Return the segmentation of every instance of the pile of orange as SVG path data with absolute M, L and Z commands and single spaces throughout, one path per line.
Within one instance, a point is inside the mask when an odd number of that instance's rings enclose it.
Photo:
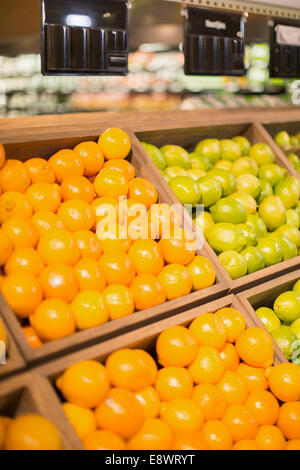
M 73 149 L 60 150 L 48 160 L 35 157 L 24 162 L 6 158 L 3 145 L 0 149 L 0 288 L 8 304 L 20 320 L 24 333 L 32 347 L 40 347 L 43 342 L 55 340 L 72 334 L 76 331 L 98 326 L 107 321 L 124 317 L 138 310 L 149 308 L 164 302 L 213 285 L 215 281 L 214 268 L 208 259 L 197 255 L 186 232 L 182 230 L 182 239 L 175 237 L 175 229 L 181 231 L 179 217 L 169 205 L 157 203 L 157 192 L 152 183 L 143 178 L 135 177 L 135 169 L 127 159 L 131 149 L 131 143 L 128 135 L 122 129 L 108 129 L 100 137 L 98 142 L 82 142 Z M 118 219 L 104 229 L 100 226 L 114 208 L 118 209 Z M 162 224 L 170 214 L 170 237 L 162 240 Z M 143 234 L 146 226 L 148 230 L 146 238 Z M 127 196 L 126 202 L 120 199 Z M 125 224 L 124 214 L 128 216 Z
M 62 406 L 74 429 L 86 449 L 93 450 L 300 450 L 300 367 L 294 364 L 286 363 L 273 366 L 274 348 L 272 338 L 265 330 L 254 327 L 248 329 L 241 313 L 232 308 L 225 308 L 216 312 L 200 315 L 188 327 L 174 326 L 162 332 L 156 340 L 156 360 L 146 351 L 139 349 L 123 349 L 113 352 L 107 359 L 105 365 L 93 360 L 83 361 L 71 365 L 57 380 L 56 385 L 66 401 Z

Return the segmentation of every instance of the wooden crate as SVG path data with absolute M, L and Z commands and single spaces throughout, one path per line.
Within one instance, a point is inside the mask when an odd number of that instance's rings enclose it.
M 290 135 L 294 135 L 300 133 L 300 118 L 296 121 L 292 121 L 278 120 L 278 122 L 266 123 L 262 124 L 262 125 L 267 134 L 268 133 L 271 138 L 273 142 L 277 152 L 292 168 L 291 174 L 296 177 L 300 179 L 300 175 L 299 173 L 288 160 L 287 155 L 289 153 L 295 153 L 300 157 L 300 144 L 296 147 L 292 147 L 288 146 L 281 149 L 276 143 L 274 139 L 277 133 L 281 131 L 287 131 Z
M 0 384 L 0 416 L 16 417 L 24 414 L 33 413 L 43 416 L 52 422 L 56 427 L 61 437 L 63 450 L 73 450 L 82 449 L 81 443 L 75 434 L 71 425 L 64 413 L 61 406 L 57 405 L 56 396 L 53 389 L 45 378 L 34 372 L 22 374 L 9 379 Z
M 230 124 L 206 127 L 178 128 L 166 131 L 149 131 L 136 133 L 136 138 L 134 141 L 135 150 L 146 158 L 151 160 L 147 153 L 141 144 L 142 141 L 153 144 L 159 147 L 169 144 L 180 145 L 189 151 L 193 151 L 198 141 L 205 138 L 231 138 L 237 135 L 242 135 L 249 139 L 252 145 L 259 142 L 267 142 L 275 152 L 275 162 L 287 170 L 288 174 L 294 174 L 295 170 L 282 152 L 278 152 L 278 147 L 270 136 L 262 126 L 258 123 L 243 123 L 241 124 Z M 209 257 L 218 268 L 218 271 L 223 274 L 230 286 L 230 292 L 237 293 L 277 277 L 279 270 L 283 275 L 300 267 L 300 256 L 263 269 L 235 280 L 231 278 L 219 261 L 217 255 L 205 240 L 204 249 L 209 253 Z M 164 180 L 160 184 L 164 189 L 166 199 L 169 204 L 181 204 L 152 161 L 149 163 L 154 180 Z M 190 220 L 190 224 L 193 225 L 192 220 L 186 212 L 185 218 Z
M 96 343 L 114 336 L 119 333 L 128 331 L 161 318 L 166 317 L 184 310 L 187 306 L 192 307 L 215 299 L 227 293 L 229 289 L 229 285 L 223 271 L 219 272 L 218 263 L 212 260 L 216 273 L 216 283 L 209 288 L 194 292 L 188 295 L 136 313 L 124 318 L 108 322 L 98 327 L 83 331 L 77 332 L 73 335 L 56 341 L 47 343 L 36 349 L 30 347 L 23 333 L 17 318 L 9 307 L 0 293 L 0 310 L 8 323 L 21 350 L 23 355 L 28 363 L 45 360 L 46 358 L 58 356 L 76 349 L 80 349 L 85 345 Z M 87 133 L 78 137 L 74 137 L 75 132 L 73 127 L 68 138 L 59 139 L 55 138 L 55 132 L 51 132 L 52 139 L 48 136 L 45 140 L 40 138 L 36 141 L 29 140 L 24 142 L 20 142 L 6 145 L 8 158 L 16 158 L 24 161 L 29 158 L 42 156 L 46 158 L 63 148 L 73 148 L 79 143 L 86 140 L 96 140 L 105 129 L 99 129 L 98 135 Z M 135 144 L 129 158 L 136 170 L 136 175 L 147 178 L 154 183 L 158 192 L 160 202 L 168 202 L 168 198 L 165 193 L 164 180 L 160 175 L 152 172 L 152 162 L 149 157 L 137 151 Z M 206 245 L 199 253 L 204 256 L 210 257 L 210 252 Z M 136 140 L 135 136 L 128 131 L 132 141 Z
M 16 343 L 14 338 L 9 329 L 4 319 L 0 312 L 0 318 L 3 323 L 6 330 L 8 341 L 8 346 L 6 354 L 6 364 L 0 364 L 0 382 L 3 378 L 7 378 L 10 374 L 11 375 L 25 368 L 25 361 L 22 356 Z

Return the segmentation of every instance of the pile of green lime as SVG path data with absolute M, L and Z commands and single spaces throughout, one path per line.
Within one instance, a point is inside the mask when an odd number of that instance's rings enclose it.
M 293 290 L 284 292 L 277 297 L 273 305 L 273 309 L 266 307 L 261 307 L 256 310 L 256 313 L 266 328 L 271 334 L 278 345 L 288 360 L 292 361 L 300 365 L 300 280 L 298 280 L 293 287 Z
M 193 217 L 195 222 L 202 229 L 209 244 L 219 256 L 220 261 L 233 280 L 298 255 L 300 244 L 300 181 L 288 175 L 285 169 L 275 163 L 275 154 L 266 143 L 258 143 L 252 146 L 244 136 L 238 136 L 231 139 L 205 139 L 199 142 L 192 153 L 177 145 L 166 145 L 159 149 L 153 145 L 143 143 L 144 147 L 157 166 L 179 200 L 192 208 L 199 204 L 204 205 L 205 213 L 197 217 L 194 208 Z
M 280 146 L 283 150 L 287 149 L 287 157 L 296 170 L 300 173 L 300 159 L 296 152 L 298 152 L 300 145 L 300 132 L 296 135 L 291 136 L 285 131 L 279 131 L 275 136 L 275 140 L 278 146 Z

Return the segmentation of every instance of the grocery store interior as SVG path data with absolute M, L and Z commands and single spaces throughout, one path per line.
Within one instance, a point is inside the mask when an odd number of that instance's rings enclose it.
M 100 465 L 122 465 L 142 469 L 145 464 L 202 465 L 201 451 L 300 450 L 300 0 L 0 0 L 0 456 L 13 451 L 100 451 Z

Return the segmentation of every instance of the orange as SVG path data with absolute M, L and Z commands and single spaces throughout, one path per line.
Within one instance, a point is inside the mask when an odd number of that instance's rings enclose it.
M 106 361 L 106 367 L 111 382 L 114 387 L 125 388 L 134 392 L 153 385 L 157 374 L 157 366 L 150 354 L 145 351 L 138 349 L 119 349 L 111 354 Z
M 28 160 L 24 163 L 29 173 L 33 184 L 38 183 L 46 183 L 55 184 L 55 174 L 53 170 L 49 164 L 45 159 L 41 158 L 33 158 Z
M 149 234 L 149 238 L 154 239 L 159 239 L 163 238 L 168 239 L 174 232 L 174 228 L 177 227 L 180 234 L 180 217 L 178 213 L 171 205 L 164 203 L 159 203 L 151 205 L 149 209 L 147 216 L 148 216 Z
M 33 223 L 31 219 L 27 218 L 15 217 L 7 220 L 2 226 L 2 228 L 8 237 L 11 241 L 15 249 L 23 247 L 29 247 L 34 248 L 38 241 L 38 232 Z
M 159 335 L 156 342 L 156 350 L 159 363 L 163 366 L 185 367 L 191 364 L 194 360 L 197 354 L 197 343 L 187 328 L 179 325 L 168 328 Z
M 175 434 L 173 439 L 172 450 L 209 450 L 203 439 L 200 432 L 190 431 L 189 432 L 185 431 L 182 431 Z
M 43 291 L 44 297 L 47 299 L 61 299 L 69 303 L 75 298 L 79 289 L 74 272 L 73 268 L 66 264 L 58 263 L 49 265 L 43 268 L 39 276 L 39 280 Z
M 279 404 L 277 400 L 272 393 L 265 390 L 258 390 L 250 393 L 247 399 L 245 404 L 248 409 L 252 413 L 256 420 L 259 425 L 273 425 L 276 423 L 279 413 Z
M 63 201 L 74 200 L 81 200 L 89 204 L 94 200 L 94 188 L 92 184 L 88 179 L 83 176 L 70 176 L 63 181 L 61 185 L 61 196 Z
M 223 422 L 215 420 L 207 420 L 201 430 L 201 434 L 202 438 L 207 446 L 208 446 L 209 450 L 231 450 L 233 444 L 231 434 L 227 426 Z
M 218 387 L 224 396 L 228 405 L 241 404 L 245 402 L 248 394 L 248 391 L 242 379 L 236 372 L 230 371 L 226 371 L 223 377 L 219 383 L 218 382 Z
M 215 282 L 215 271 L 213 266 L 209 259 L 202 256 L 196 256 L 193 260 L 187 267 L 192 277 L 193 285 L 193 290 L 200 290 L 212 286 Z
M 74 232 L 81 230 L 91 230 L 95 223 L 95 216 L 94 212 L 88 203 L 80 200 L 70 200 L 63 203 L 59 208 L 58 212 L 58 216 L 62 221 L 64 225 L 69 231 Z
M 32 220 L 33 223 L 38 232 L 39 238 L 40 238 L 48 231 L 52 229 L 63 229 L 65 228 L 63 223 L 56 214 L 53 213 L 48 211 L 38 211 L 33 215 Z
M 104 253 L 100 259 L 100 265 L 102 269 L 105 274 L 108 284 L 118 284 L 122 285 L 129 286 L 133 280 L 136 272 L 135 267 L 130 257 L 125 253 L 121 251 L 116 251 L 112 252 Z
M 75 333 L 75 322 L 69 305 L 64 301 L 60 299 L 47 299 L 38 306 L 33 314 L 29 318 L 31 326 L 33 327 L 42 341 L 50 341 L 60 339 Z
M 110 386 L 107 372 L 104 366 L 99 362 L 92 360 L 85 360 L 73 364 L 67 368 L 61 376 L 57 379 L 56 384 L 57 387 L 68 402 L 87 408 L 95 408 L 104 400 L 108 393 Z
M 27 218 L 31 217 L 33 210 L 32 205 L 29 198 L 24 194 L 19 192 L 13 191 L 8 191 L 0 196 L 0 223 L 4 222 L 8 219 L 12 217 L 23 217 Z
M 159 395 L 161 401 L 167 402 L 175 399 L 184 398 L 190 398 L 192 394 L 193 390 L 193 382 L 189 373 L 185 368 L 173 367 L 166 367 L 158 371 L 155 383 L 155 387 Z
M 133 199 L 138 202 L 143 204 L 149 209 L 151 205 L 156 203 L 158 198 L 157 192 L 153 184 L 149 181 L 143 178 L 135 178 L 129 182 L 128 197 Z
M 118 209 L 118 203 L 115 198 L 109 197 L 101 197 L 95 199 L 91 204 L 91 208 L 93 209 L 96 219 L 95 228 L 97 228 L 98 223 L 105 219 L 104 224 L 106 220 L 111 223 L 117 223 Z
M 113 284 L 105 288 L 103 295 L 108 308 L 109 314 L 111 320 L 122 318 L 131 314 L 134 312 L 134 300 L 133 295 L 129 288 L 123 285 Z
M 127 253 L 131 245 L 131 240 L 128 238 L 125 227 L 118 224 L 112 223 L 103 228 L 99 229 L 99 225 L 96 233 L 102 250 L 105 252 L 122 251 Z
M 155 241 L 151 240 L 137 240 L 131 245 L 129 252 L 129 256 L 133 263 L 135 267 L 137 274 L 151 274 L 157 276 L 162 270 L 164 266 L 164 262 L 160 247 Z
M 157 392 L 154 388 L 150 386 L 138 391 L 135 395 L 135 397 L 138 401 L 142 408 L 143 414 L 145 418 L 156 418 L 160 411 L 160 401 L 159 396 Z
M 21 273 L 26 272 L 35 276 L 39 275 L 44 266 L 44 262 L 39 254 L 35 249 L 28 247 L 19 248 L 14 251 L 9 258 L 5 266 L 5 271 L 6 275 L 14 274 L 19 272 Z
M 233 450 L 238 450 L 242 451 L 242 450 L 246 451 L 253 450 L 259 450 L 259 449 L 255 441 L 256 440 L 246 439 L 244 440 L 242 440 L 235 443 L 233 447 Z
M 132 293 L 134 298 L 135 306 L 137 310 L 141 310 L 153 307 L 153 306 L 158 305 L 166 301 L 166 295 L 163 288 L 161 284 L 157 278 L 151 274 L 140 274 L 135 277 L 130 287 Z
M 128 192 L 128 182 L 125 176 L 120 172 L 114 169 L 105 168 L 100 171 L 95 180 L 94 185 L 96 193 L 100 197 L 111 197 L 117 199 L 122 196 L 126 196 Z
M 27 189 L 26 194 L 35 212 L 39 211 L 43 211 L 56 212 L 60 204 L 61 200 L 60 192 L 60 188 L 57 184 L 41 183 L 37 183 L 32 185 Z
M 253 367 L 246 365 L 248 364 L 240 363 L 237 369 L 238 374 L 243 380 L 249 392 L 260 390 L 267 390 L 268 386 L 268 381 L 265 375 L 265 369 L 261 368 Z
M 300 402 L 293 402 L 285 403 L 281 406 L 277 423 L 277 425 L 281 430 L 286 438 L 291 440 L 300 439 Z
M 278 427 L 269 425 L 265 425 L 260 427 L 256 436 L 255 441 L 257 445 L 260 450 L 265 450 L 269 451 L 274 450 L 286 450 L 286 442 L 284 436 L 282 432 Z
M 300 448 L 300 439 L 294 439 L 296 440 L 291 440 L 287 442 L 287 445 L 286 450 L 290 451 L 294 450 L 298 450 L 299 452 Z
M 24 164 L 20 161 L 12 159 L 8 159 L 0 171 L 0 187 L 4 193 L 5 192 L 10 191 L 25 192 L 31 182 L 30 174 L 28 170 Z
M 117 434 L 109 431 L 98 430 L 89 434 L 84 438 L 83 443 L 85 450 L 93 451 L 102 450 L 115 450 L 119 451 L 126 450 L 126 446 L 124 440 L 120 438 Z
M 235 442 L 247 439 L 253 440 L 256 436 L 258 431 L 258 424 L 254 416 L 251 412 L 245 405 L 239 404 L 233 404 L 227 408 L 226 412 L 222 419 L 222 421 L 229 429 L 233 439 Z
M 0 144 L 0 169 L 4 166 L 6 158 L 6 152 L 4 147 L 3 144 Z
M 167 299 L 170 300 L 186 295 L 190 293 L 192 289 L 192 277 L 190 273 L 186 267 L 178 264 L 171 264 L 166 266 L 165 266 L 158 276 L 158 279 L 162 285 L 167 295 Z
M 233 344 L 229 343 L 225 343 L 225 344 L 221 350 L 220 349 L 220 354 L 224 364 L 225 370 L 229 370 L 236 371 L 239 365 L 239 357 Z
M 128 135 L 124 130 L 117 128 L 109 128 L 100 135 L 98 142 L 100 148 L 104 155 L 107 160 L 121 159 L 125 159 L 128 155 L 131 149 L 131 144 L 130 139 Z
M 148 418 L 144 422 L 141 428 L 138 433 L 129 440 L 128 445 L 128 450 L 170 450 L 172 443 L 172 431 L 169 425 L 163 421 L 159 419 Z
M 195 256 L 195 248 L 194 244 L 190 240 L 186 238 L 183 229 L 180 229 L 181 233 L 176 237 L 172 236 L 168 239 L 161 239 L 159 243 L 164 259 L 167 263 L 172 264 L 170 263 L 186 265 L 190 264 L 193 260 Z
M 240 312 L 235 309 L 231 308 L 223 308 L 215 313 L 216 317 L 222 322 L 227 331 L 228 339 L 227 339 L 230 343 L 234 343 L 241 334 L 246 328 L 246 322 L 243 316 Z
M 62 404 L 62 408 L 66 416 L 70 422 L 73 428 L 80 440 L 84 439 L 88 435 L 96 431 L 96 422 L 95 417 L 93 411 L 86 408 L 75 405 L 67 402 Z
M 81 158 L 83 162 L 84 166 L 84 176 L 90 176 L 94 175 L 98 173 L 102 167 L 104 162 L 104 157 L 101 150 L 99 146 L 96 142 L 90 141 L 82 142 L 77 145 L 74 150 Z
M 22 330 L 25 336 L 25 337 L 31 348 L 35 348 L 34 349 L 42 346 L 42 342 L 41 341 L 37 335 L 35 331 L 31 326 L 26 326 L 28 327 L 22 327 Z
M 75 277 L 77 280 L 80 290 L 80 291 L 89 290 L 96 290 L 102 292 L 106 285 L 106 277 L 104 271 L 101 267 L 99 262 L 93 259 L 86 258 L 84 259 L 80 259 L 74 268 Z
M 135 169 L 131 163 L 126 160 L 122 159 L 115 159 L 113 160 L 109 160 L 104 163 L 104 168 L 114 169 L 115 170 L 120 172 L 125 176 L 128 181 L 132 180 L 135 176 Z
M 30 274 L 26 273 L 16 273 L 4 278 L 2 285 L 2 293 L 8 304 L 16 315 L 21 318 L 25 318 L 32 314 L 42 301 L 43 295 L 41 286 L 38 280 Z
M 284 402 L 292 402 L 300 400 L 300 368 L 297 364 L 283 363 L 284 364 L 279 364 L 273 367 L 268 373 L 270 389 L 277 399 Z
M 211 346 L 219 350 L 224 346 L 227 339 L 227 334 L 226 330 L 223 325 L 213 313 L 207 313 L 200 315 L 195 319 L 193 321 L 189 327 L 190 332 L 197 342 L 198 346 Z
M 189 368 L 193 381 L 197 384 L 216 384 L 220 381 L 224 374 L 225 368 L 222 359 L 218 350 L 210 346 L 201 346 L 198 351 L 197 355 L 194 361 Z
M 201 410 L 203 414 L 205 420 L 216 420 L 220 419 L 224 416 L 226 408 L 226 401 L 224 397 L 216 385 L 208 384 L 202 384 L 195 387 L 193 391 L 192 398 Z
M 74 233 L 74 237 L 77 243 L 78 247 L 80 251 L 81 258 L 87 258 L 93 259 L 98 261 L 102 253 L 100 242 L 95 234 L 87 230 L 81 230 L 83 231 L 78 231 Z
M 133 199 L 125 198 L 119 200 L 118 209 L 118 219 L 120 224 L 126 227 L 130 228 L 130 230 L 128 228 L 128 233 L 131 229 L 131 223 L 133 226 L 137 219 L 139 219 L 142 215 L 146 218 L 144 219 L 145 223 L 145 227 L 147 230 L 146 216 L 147 212 L 147 208 L 145 205 L 138 202 Z
M 0 266 L 2 266 L 7 262 L 11 255 L 13 251 L 13 246 L 12 242 L 9 237 L 4 230 L 0 228 Z
M 64 149 L 59 151 L 55 154 L 49 159 L 49 164 L 54 172 L 56 179 L 58 183 L 62 183 L 65 179 L 71 176 L 82 176 L 84 172 L 84 164 L 82 159 L 77 153 L 72 150 L 68 149 Z
M 133 393 L 128 390 L 120 388 L 112 388 L 104 400 L 96 409 L 95 414 L 97 425 L 100 429 L 102 429 L 114 432 L 124 439 L 132 438 L 140 429 L 144 421 L 142 410 Z
M 37 249 L 43 260 L 45 264 L 60 263 L 64 263 L 68 264 L 73 265 L 77 262 L 80 256 L 80 252 L 75 239 L 67 230 L 53 229 L 49 229 L 41 238 Z
M 79 330 L 83 330 L 95 327 L 100 325 L 108 321 L 109 315 L 108 308 L 104 300 L 104 296 L 96 290 L 86 290 L 79 293 L 72 302 L 71 307 L 72 312 L 75 319 L 76 325 Z
M 237 352 L 241 359 L 247 364 L 254 367 L 261 367 L 266 368 L 272 365 L 274 360 L 274 346 L 272 338 L 268 332 L 260 328 L 256 327 L 252 327 L 247 329 L 237 338 L 236 345 Z
M 184 431 L 199 431 L 203 423 L 204 418 L 201 411 L 193 400 L 186 398 L 180 398 L 169 401 L 166 405 L 164 410 L 162 414 L 162 419 L 171 427 L 173 431 L 177 432 Z

